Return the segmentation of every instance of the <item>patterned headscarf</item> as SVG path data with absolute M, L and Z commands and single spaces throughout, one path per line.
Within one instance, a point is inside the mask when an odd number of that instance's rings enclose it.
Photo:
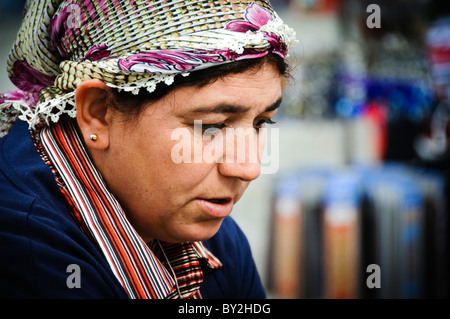
M 23 24 L 18 34 L 8 61 L 9 78 L 21 90 L 2 94 L 0 100 L 0 136 L 6 134 L 17 119 L 28 122 L 34 144 L 45 163 L 50 167 L 74 217 L 82 229 L 103 254 L 115 276 L 130 298 L 201 298 L 199 289 L 203 279 L 202 265 L 215 269 L 222 266 L 221 262 L 199 242 L 167 244 L 156 239 L 150 243 L 144 242 L 129 221 L 120 204 L 108 189 L 101 175 L 89 157 L 81 135 L 73 121 L 59 121 L 63 114 L 76 118 L 74 95 L 78 85 L 86 79 L 100 79 L 110 87 L 138 94 L 143 89 L 153 93 L 158 83 L 172 84 L 176 75 L 189 76 L 190 72 L 238 60 L 262 57 L 270 52 L 285 57 L 288 49 L 295 41 L 294 31 L 285 25 L 272 9 L 269 1 L 231 0 L 64 0 L 28 0 Z
M 285 57 L 290 46 L 295 43 L 295 32 L 282 21 L 273 10 L 268 0 L 261 1 L 241 0 L 99 0 L 95 1 L 87 0 L 29 0 L 25 8 L 24 19 L 8 60 L 9 79 L 21 90 L 2 94 L 0 100 L 0 136 L 5 135 L 17 117 L 29 123 L 31 129 L 57 122 L 63 113 L 75 118 L 74 92 L 78 84 L 87 79 L 100 79 L 109 86 L 138 94 L 142 87 L 152 92 L 160 81 L 170 85 L 177 74 L 187 75 L 193 71 L 233 61 L 260 57 L 272 52 Z

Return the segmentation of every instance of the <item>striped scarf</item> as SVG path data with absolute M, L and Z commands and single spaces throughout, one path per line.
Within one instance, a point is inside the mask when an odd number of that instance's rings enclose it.
M 176 244 L 161 243 L 156 240 L 147 245 L 128 221 L 124 212 L 118 202 L 108 190 L 101 176 L 92 163 L 83 144 L 81 136 L 72 121 L 60 121 L 58 124 L 36 131 L 33 137 L 35 145 L 44 161 L 50 166 L 58 184 L 69 205 L 74 216 L 87 236 L 89 236 L 103 254 L 116 277 L 131 298 L 147 298 L 152 299 L 175 298 L 201 298 L 199 287 L 203 281 L 203 273 L 201 267 L 201 260 L 206 261 L 206 265 L 211 268 L 216 269 L 221 266 L 221 262 L 199 242 L 191 242 Z

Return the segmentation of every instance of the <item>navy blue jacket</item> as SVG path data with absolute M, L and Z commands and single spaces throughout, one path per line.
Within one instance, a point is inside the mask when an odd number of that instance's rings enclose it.
M 33 144 L 26 123 L 18 121 L 8 135 L 0 140 L 0 298 L 127 298 L 127 294 L 115 277 L 103 256 L 82 232 L 73 218 L 49 168 L 41 159 Z M 266 298 L 246 237 L 231 218 L 226 218 L 217 234 L 205 243 L 206 247 L 223 262 L 223 268 L 216 270 L 203 269 L 205 276 L 201 291 L 204 298 Z M 79 265 L 81 288 L 69 288 L 66 281 L 73 271 L 67 268 L 71 264 Z

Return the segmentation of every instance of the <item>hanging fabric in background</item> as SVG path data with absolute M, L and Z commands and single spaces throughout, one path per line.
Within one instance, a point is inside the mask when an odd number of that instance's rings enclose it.
M 405 165 L 396 163 L 388 163 L 380 165 L 352 165 L 342 170 L 324 166 L 306 167 L 279 177 L 274 190 L 272 218 L 269 288 L 275 297 L 290 298 L 446 298 L 448 278 L 447 258 L 448 254 L 448 232 L 446 223 L 448 219 L 445 194 L 446 186 L 444 177 L 435 171 L 414 169 Z M 367 267 L 373 264 L 379 266 L 381 271 L 381 288 L 367 287 Z

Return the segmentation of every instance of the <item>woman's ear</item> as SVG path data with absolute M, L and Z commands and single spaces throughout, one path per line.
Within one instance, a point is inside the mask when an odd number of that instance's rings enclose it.
M 109 147 L 110 137 L 110 129 L 107 114 L 108 116 L 108 110 L 107 99 L 111 89 L 103 82 L 96 79 L 84 81 L 80 84 L 78 86 L 75 93 L 75 99 L 77 118 L 77 122 L 84 138 L 84 140 L 87 146 L 92 149 L 103 150 Z

